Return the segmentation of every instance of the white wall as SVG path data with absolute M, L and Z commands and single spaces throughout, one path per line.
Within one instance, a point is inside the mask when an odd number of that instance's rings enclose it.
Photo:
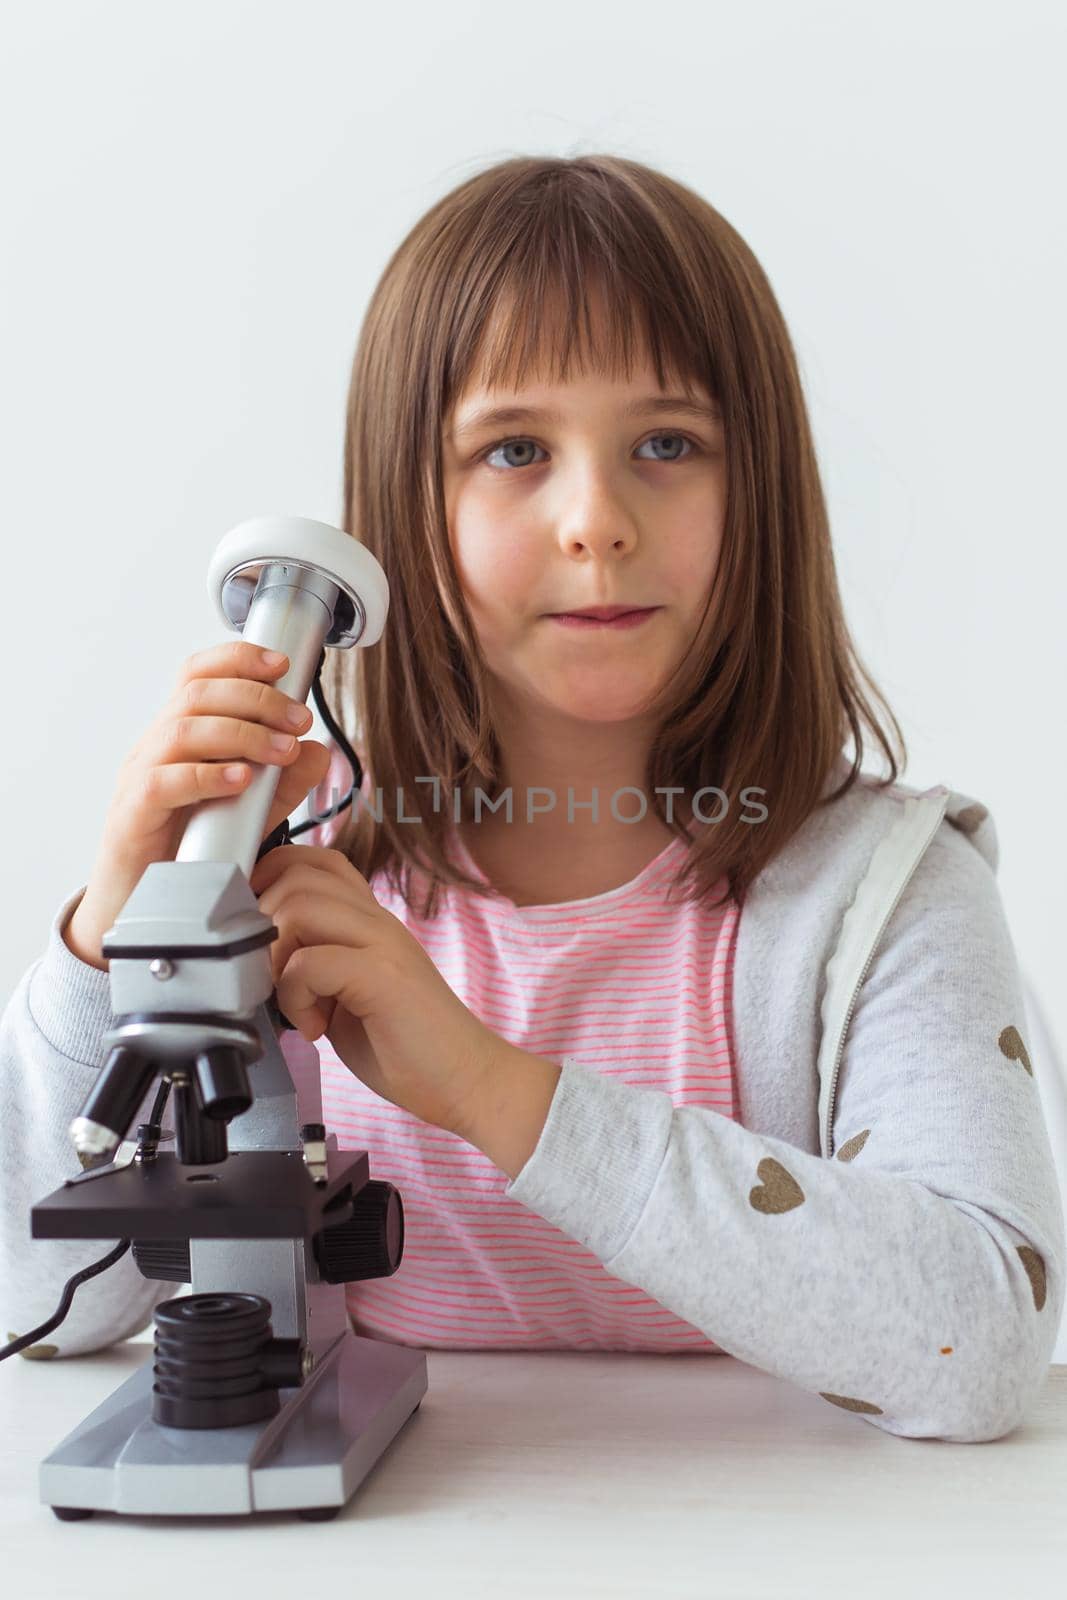
M 286 510 L 334 521 L 340 516 L 343 404 L 354 343 L 367 298 L 392 248 L 426 207 L 463 177 L 504 155 L 609 150 L 658 165 L 702 191 L 748 239 L 768 271 L 797 343 L 828 490 L 847 608 L 859 645 L 901 717 L 913 756 L 904 781 L 952 784 L 992 807 L 1003 851 L 1000 883 L 1019 951 L 1061 1040 L 1067 1039 L 1063 951 L 1064 431 L 1063 9 L 1047 4 L 677 3 L 662 10 L 632 3 L 380 7 L 316 3 L 53 4 L 6 10 L 0 124 L 3 167 L 3 617 L 11 727 L 0 779 L 6 836 L 0 1004 L 41 947 L 55 905 L 87 876 L 119 761 L 160 707 L 183 657 L 219 637 L 203 586 L 209 553 L 227 527 L 258 512 Z

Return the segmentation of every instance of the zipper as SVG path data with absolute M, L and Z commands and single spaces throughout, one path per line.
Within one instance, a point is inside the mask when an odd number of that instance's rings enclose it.
M 935 809 L 931 825 L 927 829 L 908 871 L 899 886 L 892 902 L 882 918 L 871 944 L 864 964 L 854 986 L 853 991 L 840 1031 L 832 1067 L 823 1132 L 827 1159 L 831 1158 L 836 1087 L 849 1026 L 854 1009 L 867 974 L 877 953 L 884 931 L 942 819 L 947 807 L 948 795 L 947 791 L 940 806 Z

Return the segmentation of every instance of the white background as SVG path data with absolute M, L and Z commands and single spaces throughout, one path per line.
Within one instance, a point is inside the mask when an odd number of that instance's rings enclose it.
M 475 4 L 96 3 L 30 3 L 4 10 L 0 98 L 2 173 L 3 640 L 10 725 L 1 778 L 4 829 L 0 1004 L 42 948 L 55 907 L 88 876 L 119 762 L 160 708 L 186 655 L 221 638 L 205 593 L 207 558 L 229 526 L 266 511 L 340 519 L 344 401 L 356 338 L 370 292 L 397 242 L 441 193 L 508 155 L 612 152 L 653 164 L 701 191 L 747 239 L 768 272 L 796 344 L 826 485 L 846 610 L 860 651 L 900 717 L 912 756 L 904 782 L 951 785 L 991 807 L 1001 843 L 1000 887 L 1021 960 L 1063 1041 L 1067 1034 L 1064 964 L 1064 316 L 1064 12 L 1052 4 L 857 3 Z

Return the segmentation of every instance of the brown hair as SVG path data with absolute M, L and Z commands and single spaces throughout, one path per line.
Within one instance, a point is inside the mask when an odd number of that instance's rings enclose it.
M 367 650 L 329 651 L 323 677 L 327 699 L 381 796 L 403 794 L 403 804 L 354 802 L 333 842 L 368 879 L 381 868 L 410 904 L 421 872 L 430 886 L 420 914 L 434 916 L 442 883 L 493 894 L 448 858 L 456 792 L 466 816 L 476 786 L 494 800 L 499 792 L 500 747 L 490 719 L 486 673 L 451 556 L 442 485 L 442 435 L 452 408 L 471 380 L 518 386 L 548 358 L 548 339 L 561 323 L 568 336 L 551 372 L 566 382 L 576 332 L 579 358 L 614 376 L 642 343 L 661 382 L 700 383 L 723 410 L 728 504 L 716 579 L 694 645 L 656 709 L 660 724 L 646 767 L 647 794 L 659 820 L 692 842 L 678 879 L 692 899 L 708 899 L 725 875 L 727 892 L 741 902 L 749 885 L 816 807 L 848 791 L 860 773 L 866 724 L 886 755 L 891 785 L 908 759 L 899 724 L 855 652 L 844 618 L 815 451 L 791 339 L 768 279 L 745 241 L 709 203 L 682 183 L 631 159 L 588 153 L 571 158 L 514 157 L 470 177 L 432 206 L 393 253 L 372 296 L 356 349 L 347 404 L 343 527 L 375 554 L 390 580 L 390 610 L 382 640 Z M 721 821 L 689 833 L 677 818 L 668 823 L 656 789 L 719 787 L 731 801 Z M 594 290 L 611 318 L 608 345 L 593 345 L 587 309 Z M 899 744 L 900 768 L 863 684 L 887 715 Z M 856 752 L 842 784 L 828 792 L 850 733 Z M 768 810 L 757 826 L 741 810 L 746 786 Z M 432 776 L 445 799 L 436 811 Z

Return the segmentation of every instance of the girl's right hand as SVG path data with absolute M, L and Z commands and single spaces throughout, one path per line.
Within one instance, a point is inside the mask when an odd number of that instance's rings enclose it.
M 174 860 L 192 807 L 205 799 L 242 793 L 253 773 L 248 763 L 275 763 L 283 768 L 263 835 L 263 840 L 323 781 L 330 767 L 330 752 L 321 742 L 293 737 L 313 725 L 310 709 L 272 685 L 289 669 L 288 657 L 268 665 L 260 647 L 239 639 L 194 654 L 185 661 L 170 701 L 121 765 L 94 866 L 85 891 L 62 933 L 65 943 L 82 961 L 107 971 L 101 944 L 149 863 Z M 227 769 L 235 763 L 241 768 L 238 782 L 230 781 Z M 288 741 L 288 749 L 274 747 L 278 736 Z

